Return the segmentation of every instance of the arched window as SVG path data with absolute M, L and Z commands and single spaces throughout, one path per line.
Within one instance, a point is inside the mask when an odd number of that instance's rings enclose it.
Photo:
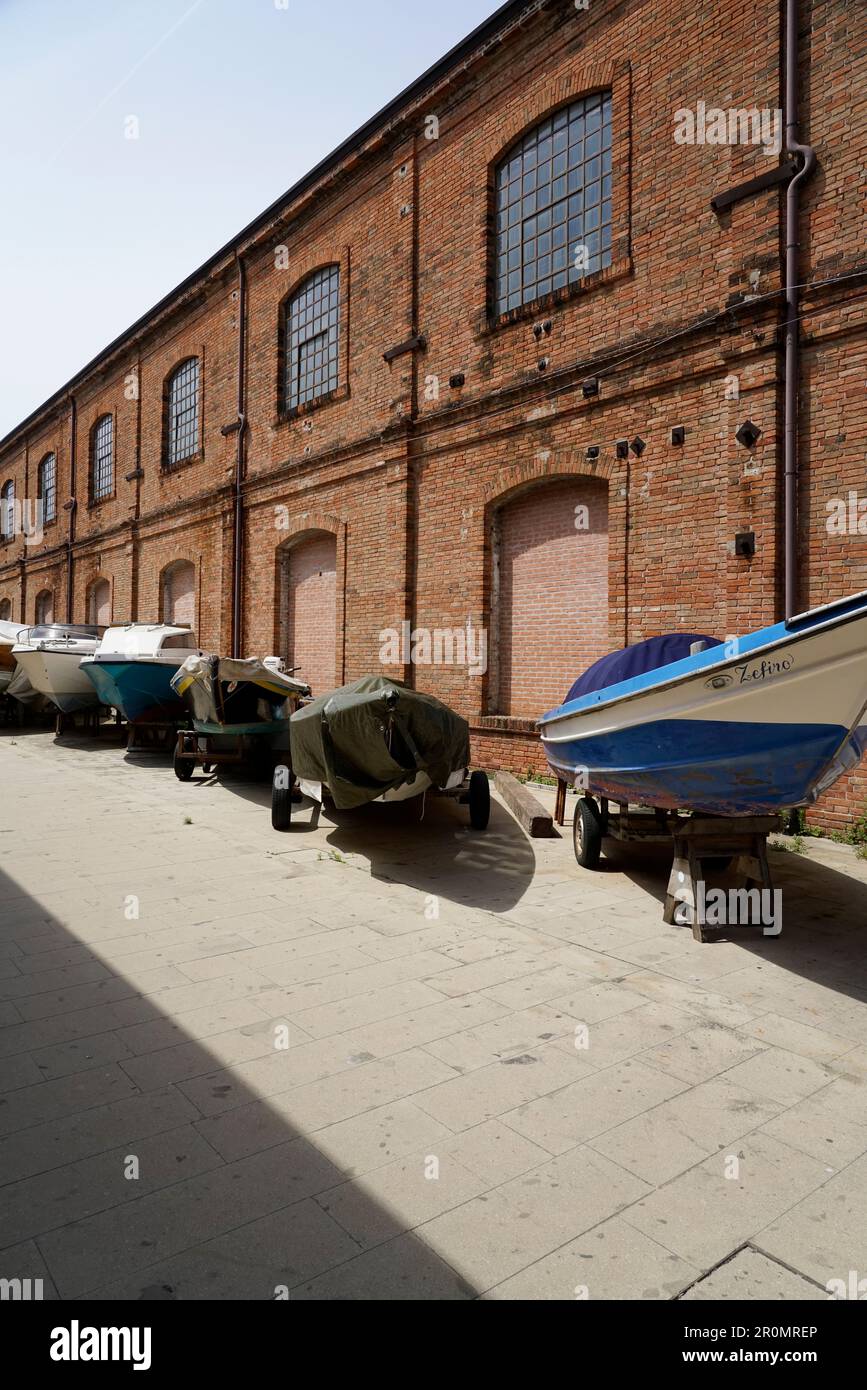
M 51 625 L 54 621 L 54 599 L 53 592 L 49 590 L 42 590 L 37 594 L 35 604 L 35 621 L 37 625 Z
M 195 627 L 196 569 L 190 561 L 178 560 L 169 565 L 163 572 L 161 579 L 161 603 L 164 624 Z
M 282 325 L 284 368 L 284 408 L 290 410 L 320 398 L 335 390 L 339 383 L 340 295 L 340 266 L 332 265 L 312 274 L 285 305 Z
M 0 600 L 0 621 L 8 622 L 12 620 L 12 604 L 10 599 L 6 598 Z
M 14 533 L 14 508 L 15 492 L 14 481 L 9 479 L 0 490 L 0 539 L 10 539 Z
M 56 457 L 54 453 L 48 453 L 39 464 L 37 479 L 38 487 L 38 496 L 42 503 L 42 516 L 43 524 L 55 520 L 56 516 L 57 493 L 56 480 Z
M 100 578 L 93 581 L 89 587 L 87 597 L 87 623 L 103 626 L 109 626 L 111 622 L 111 589 L 109 580 Z
M 199 445 L 199 359 L 194 357 L 180 364 L 171 375 L 167 383 L 165 434 L 166 439 L 165 456 L 165 466 L 172 468 L 197 454 Z
M 98 501 L 112 495 L 114 488 L 113 419 L 109 413 L 99 418 L 92 429 L 91 444 L 91 501 Z
M 611 93 L 597 93 L 563 108 L 522 137 L 497 166 L 495 179 L 496 197 L 495 312 L 500 315 L 577 282 L 611 263 L 612 212 L 612 112 Z

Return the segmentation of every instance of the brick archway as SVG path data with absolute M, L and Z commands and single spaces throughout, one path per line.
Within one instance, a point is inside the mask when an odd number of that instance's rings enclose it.
M 297 675 L 308 683 L 317 697 L 344 681 L 344 620 L 345 524 L 328 514 L 304 513 L 277 548 L 275 584 L 275 647 L 289 666 L 297 669 Z
M 609 649 L 609 488 L 602 470 L 564 471 L 511 470 L 511 485 L 492 499 L 488 508 L 488 546 L 490 561 L 488 620 L 491 654 L 486 708 L 490 714 L 513 719 L 532 719 L 562 701 L 572 679 Z

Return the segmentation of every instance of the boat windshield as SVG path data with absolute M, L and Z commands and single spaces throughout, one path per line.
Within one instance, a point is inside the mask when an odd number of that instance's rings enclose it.
M 93 625 L 65 625 L 54 624 L 50 625 L 37 625 L 28 630 L 28 639 L 31 643 L 51 641 L 63 641 L 69 639 L 100 639 L 105 631 L 104 627 Z
M 192 631 L 185 632 L 171 635 L 164 638 L 160 645 L 160 650 L 186 650 L 193 651 L 198 650 L 196 638 Z

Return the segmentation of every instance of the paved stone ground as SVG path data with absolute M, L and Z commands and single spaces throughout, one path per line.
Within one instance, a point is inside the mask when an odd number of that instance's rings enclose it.
M 706 946 L 660 919 L 667 869 L 663 853 L 628 853 L 595 874 L 577 869 L 568 839 L 530 843 L 498 804 L 486 835 L 469 831 L 463 807 L 429 799 L 421 825 L 416 804 L 369 810 L 278 835 L 270 829 L 267 788 L 238 781 L 177 783 L 165 761 L 43 732 L 1 733 L 0 761 L 0 1278 L 43 1278 L 47 1295 L 63 1298 L 271 1298 L 284 1286 L 294 1298 L 572 1299 L 584 1287 L 592 1299 L 824 1298 L 827 1280 L 867 1274 L 867 864 L 831 842 L 808 841 L 808 856 L 773 856 L 786 914 L 780 939 L 745 931 Z

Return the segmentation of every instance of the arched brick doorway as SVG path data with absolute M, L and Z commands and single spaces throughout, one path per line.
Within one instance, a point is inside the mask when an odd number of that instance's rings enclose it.
M 494 564 L 492 623 L 495 660 L 490 692 L 492 713 L 532 719 L 562 702 L 574 678 L 609 649 L 608 576 L 608 486 L 605 480 L 585 475 L 539 482 L 508 499 L 494 511 L 492 544 Z
M 54 609 L 54 592 L 46 589 L 39 592 L 36 597 L 35 606 L 35 621 L 37 625 L 51 625 L 55 622 Z
M 169 565 L 163 572 L 161 580 L 161 595 L 162 621 L 168 625 L 188 626 L 194 630 L 196 625 L 196 571 L 192 561 L 178 560 Z
M 87 619 L 88 623 L 107 627 L 111 622 L 111 588 L 108 579 L 101 578 L 92 582 L 88 590 L 87 603 Z
M 297 676 L 306 681 L 317 696 L 334 688 L 337 682 L 336 646 L 337 638 L 337 561 L 336 538 L 334 534 L 316 531 L 286 545 L 280 556 L 281 581 L 280 585 L 281 653 L 290 668 L 296 668 Z

